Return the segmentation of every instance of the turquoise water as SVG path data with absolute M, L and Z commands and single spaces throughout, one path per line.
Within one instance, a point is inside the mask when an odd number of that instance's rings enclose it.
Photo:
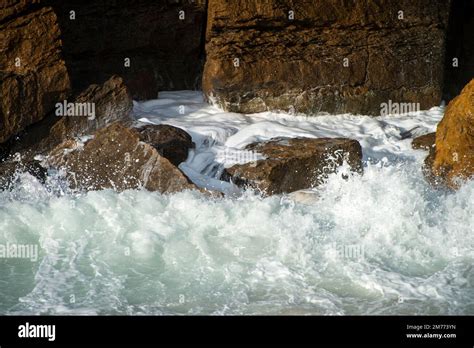
M 335 174 L 316 192 L 315 199 L 305 203 L 297 202 L 286 196 L 263 198 L 248 193 L 238 198 L 207 198 L 196 192 L 185 192 L 168 196 L 145 191 L 107 191 L 60 195 L 43 187 L 28 175 L 22 175 L 13 191 L 0 193 L 0 244 L 38 245 L 38 260 L 7 258 L 0 259 L 0 314 L 474 314 L 474 182 L 467 183 L 457 193 L 434 191 L 424 182 L 417 162 L 368 166 L 363 176 L 355 175 L 346 180 Z

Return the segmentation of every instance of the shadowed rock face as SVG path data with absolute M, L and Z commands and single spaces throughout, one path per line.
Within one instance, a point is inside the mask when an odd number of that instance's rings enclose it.
M 457 188 L 459 184 L 457 179 L 467 179 L 474 176 L 474 78 L 470 83 L 465 86 L 460 95 L 451 101 L 446 109 L 445 114 L 442 120 L 438 125 L 436 133 L 436 150 L 427 158 L 426 163 L 431 167 L 431 171 L 442 184 L 452 188 Z
M 333 172 L 346 160 L 354 171 L 362 171 L 362 150 L 360 144 L 355 140 L 340 138 L 323 138 L 317 139 L 303 138 L 291 139 L 282 138 L 265 142 L 251 144 L 245 148 L 263 155 L 265 159 L 250 163 L 235 165 L 224 170 L 223 178 L 232 181 L 240 186 L 249 186 L 260 191 L 265 195 L 287 193 L 316 186 L 321 183 L 328 174 Z
M 139 132 L 135 129 L 128 128 L 120 123 L 115 123 L 98 131 L 93 139 L 87 142 L 81 149 L 74 140 L 69 140 L 55 148 L 50 154 L 47 164 L 64 170 L 72 188 L 95 190 L 111 188 L 119 191 L 142 187 L 152 191 L 158 191 L 162 193 L 169 193 L 181 191 L 185 189 L 197 189 L 186 176 L 168 160 L 160 155 L 158 151 L 151 145 L 141 141 Z
M 54 109 L 54 105 L 58 100 L 65 99 L 69 92 L 69 79 L 65 64 L 61 57 L 61 45 L 59 28 L 54 11 L 49 7 L 39 7 L 30 1 L 6 2 L 2 1 L 0 8 L 0 144 L 26 127 L 44 118 L 46 114 Z
M 166 158 L 172 163 L 177 166 L 182 162 L 186 161 L 189 149 L 195 148 L 195 146 L 190 135 L 180 128 L 168 125 L 148 125 L 138 129 L 141 139 L 145 142 L 150 144 L 157 149 L 162 156 Z
M 419 102 L 422 110 L 438 104 L 441 100 L 445 35 L 449 10 L 449 1 L 409 0 L 396 1 L 392 0 L 379 1 L 305 0 L 294 2 L 276 0 L 260 1 L 237 0 L 233 1 L 209 0 L 206 49 L 207 56 L 203 79 L 203 90 L 208 97 L 226 110 L 238 112 L 258 112 L 266 110 L 280 110 L 313 113 L 323 112 L 344 113 L 380 114 L 380 104 L 389 100 L 396 102 Z
M 132 1 L 114 0 L 101 1 L 69 0 L 46 0 L 55 10 L 58 16 L 64 44 L 64 53 L 74 90 L 79 91 L 94 83 L 101 83 L 114 74 L 122 75 L 134 99 L 152 99 L 157 97 L 159 90 L 179 90 L 200 88 L 203 60 L 203 33 L 206 14 L 206 0 L 136 0 Z M 125 66 L 125 58 L 129 58 L 130 66 Z M 74 11 L 75 19 L 71 20 L 71 11 Z

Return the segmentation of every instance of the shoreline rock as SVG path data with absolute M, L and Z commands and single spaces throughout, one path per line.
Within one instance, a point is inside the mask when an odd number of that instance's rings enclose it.
M 462 181 L 467 180 L 474 177 L 474 78 L 463 89 L 460 95 L 451 101 L 448 105 L 442 120 L 438 125 L 436 133 L 436 143 L 435 150 L 426 158 L 426 163 L 437 182 L 449 188 L 454 189 L 459 188 Z
M 249 151 L 254 151 L 264 156 L 266 159 L 244 164 L 238 164 L 224 170 L 222 179 L 229 180 L 242 187 L 250 187 L 259 191 L 264 195 L 287 193 L 317 186 L 323 182 L 327 175 L 334 172 L 345 161 L 349 164 L 352 170 L 358 172 L 362 172 L 362 150 L 358 141 L 344 138 L 278 138 L 264 142 L 251 144 L 245 148 Z
M 140 135 L 141 140 L 153 146 L 163 157 L 167 158 L 170 162 L 176 166 L 187 160 L 189 150 L 194 148 L 195 146 L 190 135 L 182 129 L 173 126 L 162 124 L 164 125 L 147 125 L 137 129 Z
M 241 0 L 227 1 L 209 0 L 206 45 L 207 56 L 203 76 L 203 91 L 208 99 L 223 109 L 232 112 L 251 113 L 276 110 L 309 114 L 328 113 L 334 114 L 347 113 L 370 115 L 380 115 L 382 102 L 419 103 L 419 109 L 427 109 L 440 103 L 442 94 L 445 42 L 450 2 L 410 1 L 384 1 L 383 6 L 375 0 L 349 2 L 340 0 L 263 1 Z
M 46 162 L 50 166 L 64 171 L 72 189 L 98 190 L 111 188 L 119 191 L 143 187 L 151 191 L 158 191 L 162 193 L 170 193 L 177 192 L 187 189 L 198 189 L 180 170 L 167 159 L 161 155 L 157 149 L 151 145 L 142 141 L 138 129 L 129 128 L 122 123 L 116 122 L 96 132 L 93 139 L 88 141 L 81 147 L 75 140 L 69 140 L 61 144 L 51 151 Z

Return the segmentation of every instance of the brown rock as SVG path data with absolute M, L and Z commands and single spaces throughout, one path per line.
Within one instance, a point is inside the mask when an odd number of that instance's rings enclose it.
M 95 105 L 95 117 L 91 119 L 87 117 L 62 117 L 60 121 L 53 126 L 52 132 L 64 133 L 63 139 L 92 133 L 97 130 L 116 121 L 126 121 L 131 119 L 130 114 L 133 107 L 133 103 L 127 87 L 121 77 L 114 75 L 107 80 L 103 85 L 91 85 L 74 100 L 75 103 L 91 103 Z M 56 127 L 62 131 L 55 131 Z
M 15 18 L 26 12 L 32 12 L 36 10 L 39 6 L 41 0 L 5 0 L 0 3 L 0 22 L 3 22 L 13 18 Z
M 122 79 L 117 76 L 113 76 L 102 85 L 91 85 L 74 100 L 75 103 L 93 103 L 95 107 L 95 118 L 91 118 L 82 116 L 70 116 L 58 117 L 53 114 L 42 121 L 26 129 L 15 141 L 10 148 L 11 153 L 20 152 L 25 159 L 30 160 L 37 154 L 44 154 L 50 151 L 66 139 L 93 133 L 99 129 L 107 125 L 116 121 L 125 121 L 132 120 L 130 116 L 133 104 L 129 92 Z
M 68 180 L 72 188 L 95 190 L 111 188 L 119 191 L 129 189 L 144 187 L 149 190 L 164 193 L 170 193 L 188 189 L 197 189 L 186 176 L 168 160 L 160 155 L 154 147 L 141 141 L 139 131 L 129 128 L 120 123 L 115 123 L 98 131 L 93 139 L 87 142 L 82 148 L 74 140 L 69 140 L 55 148 L 50 154 L 48 164 L 54 167 L 61 168 L 66 172 Z
M 436 150 L 431 159 L 432 163 L 432 173 L 446 185 L 451 188 L 457 188 L 459 184 L 456 178 L 463 179 L 468 179 L 474 176 L 474 78 L 470 83 L 465 86 L 460 95 L 451 101 L 446 109 L 444 116 L 437 128 L 436 135 Z
M 346 112 L 379 115 L 382 102 L 420 103 L 420 108 L 424 109 L 440 103 L 442 90 L 444 45 L 450 2 L 423 0 L 348 1 L 342 0 L 261 1 L 247 0 L 224 1 L 220 0 L 209 0 L 206 46 L 207 55 L 203 78 L 203 89 L 208 98 L 226 110 L 246 113 L 273 110 L 295 111 L 313 114 L 321 112 L 340 113 Z
M 141 140 L 155 147 L 161 155 L 169 160 L 173 164 L 177 166 L 182 162 L 186 161 L 189 149 L 191 149 L 195 146 L 190 135 L 182 129 L 168 125 L 148 125 L 138 129 Z
M 334 172 L 337 167 L 341 165 L 345 158 L 353 170 L 362 171 L 362 152 L 360 144 L 355 140 L 340 138 L 322 138 L 318 139 L 302 138 L 289 139 L 280 138 L 261 143 L 254 143 L 245 148 L 250 151 L 254 151 L 264 156 L 265 159 L 250 163 L 235 165 L 225 170 L 223 179 L 230 179 L 239 186 L 249 186 L 260 191 L 265 195 L 287 193 L 316 186 L 321 183 L 328 174 Z
M 431 133 L 430 133 L 414 138 L 412 142 L 412 148 L 415 149 L 430 150 L 434 148 L 435 144 L 435 139 L 436 133 L 435 132 Z
M 58 100 L 65 99 L 69 92 L 69 80 L 65 64 L 61 57 L 61 48 L 60 33 L 55 12 L 49 7 L 41 7 L 33 6 L 37 2 L 14 1 L 8 1 L 1 6 L 0 17 L 0 144 L 29 125 L 41 120 L 48 113 L 54 109 L 54 105 Z

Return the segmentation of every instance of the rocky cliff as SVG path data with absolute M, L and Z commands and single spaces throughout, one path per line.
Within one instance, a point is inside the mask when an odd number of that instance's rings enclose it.
M 68 95 L 70 85 L 65 63 L 61 56 L 61 47 L 60 33 L 56 15 L 51 7 L 41 7 L 34 1 L 1 1 L 0 8 L 0 143 L 5 142 L 8 138 L 17 133 L 29 125 L 41 120 L 48 112 L 52 111 L 56 102 L 63 99 Z
M 239 112 L 258 112 L 268 110 L 280 110 L 313 113 L 323 112 L 342 113 L 380 114 L 380 104 L 389 100 L 399 102 L 420 103 L 420 108 L 425 109 L 440 103 L 442 94 L 445 39 L 449 10 L 449 1 L 374 0 L 364 1 L 320 0 L 285 1 L 279 0 L 254 1 L 242 0 L 209 0 L 206 47 L 207 57 L 203 79 L 203 89 L 208 98 L 227 110 Z

